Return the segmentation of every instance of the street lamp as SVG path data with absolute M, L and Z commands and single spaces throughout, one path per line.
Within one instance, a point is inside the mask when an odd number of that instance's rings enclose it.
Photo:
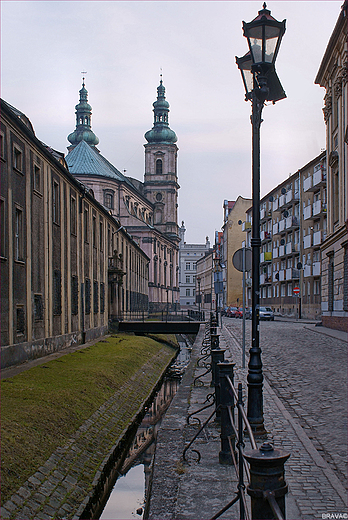
M 198 300 L 199 312 L 200 314 L 201 304 L 201 295 L 200 291 L 201 277 L 199 276 L 197 276 L 196 281 L 197 279 L 198 287 Z
M 260 235 L 260 131 L 262 110 L 266 101 L 275 102 L 286 97 L 286 96 L 275 70 L 275 61 L 285 29 L 285 20 L 281 22 L 274 19 L 264 3 L 256 18 L 249 23 L 243 22 L 243 32 L 248 41 L 249 52 L 241 58 L 236 58 L 236 62 L 241 72 L 242 78 L 246 93 L 245 100 L 250 100 L 252 104 L 252 114 L 251 118 L 252 128 L 252 236 L 251 240 L 252 256 L 252 345 L 249 352 L 250 356 L 248 367 L 248 405 L 247 416 L 254 433 L 260 435 L 265 434 L 263 414 L 263 379 L 261 355 L 261 350 L 259 344 L 259 304 L 260 282 L 260 248 L 261 244 Z

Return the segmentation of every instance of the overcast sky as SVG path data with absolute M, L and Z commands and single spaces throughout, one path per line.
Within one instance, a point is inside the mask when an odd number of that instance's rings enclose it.
M 215 230 L 221 230 L 223 199 L 234 200 L 239 196 L 251 197 L 251 144 L 250 103 L 244 102 L 244 88 L 234 59 L 247 53 L 247 42 L 242 33 L 242 20 L 250 22 L 262 7 L 262 1 L 124 1 L 36 1 L 1 1 L 2 40 L 1 45 L 1 97 L 27 115 L 33 124 L 37 137 L 55 149 L 67 153 L 67 135 L 75 129 L 75 108 L 81 83 L 81 71 L 87 71 L 86 86 L 93 111 L 92 128 L 100 140 L 98 147 L 102 154 L 120 170 L 127 170 L 126 175 L 143 180 L 144 168 L 144 133 L 153 126 L 152 104 L 156 98 L 161 67 L 168 101 L 170 105 L 169 124 L 178 136 L 179 222 L 185 221 L 187 243 L 203 243 L 207 234 L 213 243 Z M 277 20 L 286 19 L 286 30 L 275 67 L 288 98 L 264 108 L 261 130 L 261 196 L 318 155 L 325 147 L 325 126 L 322 113 L 324 90 L 314 83 L 325 49 L 339 14 L 342 1 L 274 1 L 266 5 Z

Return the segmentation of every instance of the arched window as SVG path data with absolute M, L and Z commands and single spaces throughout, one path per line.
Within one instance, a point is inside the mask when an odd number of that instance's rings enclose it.
M 105 206 L 110 209 L 113 209 L 114 205 L 114 197 L 112 193 L 108 192 L 104 193 L 104 206 Z
M 156 173 L 157 175 L 161 175 L 162 173 L 162 161 L 161 159 L 157 159 L 156 162 Z

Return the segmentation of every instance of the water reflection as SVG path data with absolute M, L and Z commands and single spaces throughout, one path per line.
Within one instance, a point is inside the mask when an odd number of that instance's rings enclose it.
M 141 424 L 138 429 L 114 487 L 111 492 L 107 503 L 100 517 L 101 520 L 131 520 L 135 518 L 142 519 L 148 490 L 151 471 L 150 467 L 155 449 L 155 439 L 161 420 L 177 391 L 180 381 L 180 377 L 188 364 L 190 359 L 190 345 L 185 342 L 179 340 L 180 346 L 180 351 L 170 373 L 172 377 L 166 377 L 160 389 L 146 413 Z

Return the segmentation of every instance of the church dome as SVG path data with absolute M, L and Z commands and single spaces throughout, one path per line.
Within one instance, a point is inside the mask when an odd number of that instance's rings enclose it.
M 168 121 L 169 108 L 169 104 L 165 98 L 165 89 L 161 78 L 160 84 L 157 88 L 157 100 L 153 103 L 154 121 L 154 125 L 152 129 L 145 133 L 144 138 L 150 143 L 168 143 L 172 144 L 177 141 L 177 137 L 174 131 L 170 129 Z

